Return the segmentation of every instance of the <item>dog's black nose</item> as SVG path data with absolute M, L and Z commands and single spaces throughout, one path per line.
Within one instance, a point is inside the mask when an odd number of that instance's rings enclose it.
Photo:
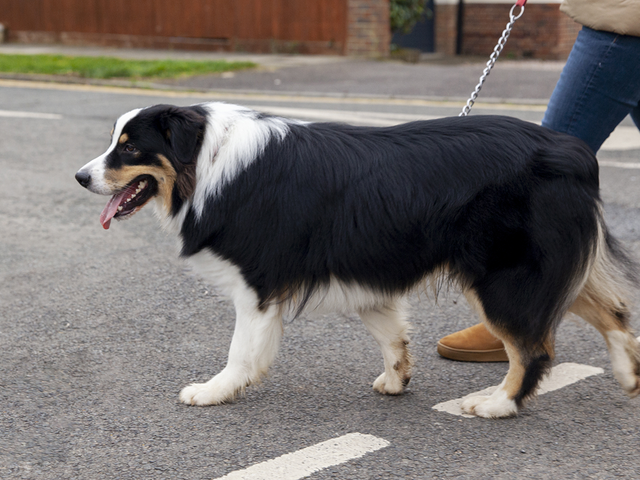
M 76 180 L 84 187 L 86 187 L 90 184 L 91 180 L 91 176 L 88 172 L 78 171 L 75 176 Z

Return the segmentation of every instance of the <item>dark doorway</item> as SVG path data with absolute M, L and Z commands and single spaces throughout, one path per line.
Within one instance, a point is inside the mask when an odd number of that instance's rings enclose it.
M 417 22 L 411 32 L 407 34 L 395 33 L 392 37 L 391 43 L 403 48 L 410 48 L 417 49 L 423 52 L 434 52 L 434 0 L 428 0 L 426 6 L 426 11 L 421 20 Z

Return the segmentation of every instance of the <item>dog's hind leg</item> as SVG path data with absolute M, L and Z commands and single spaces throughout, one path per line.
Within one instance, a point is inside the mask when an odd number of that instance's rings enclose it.
M 640 344 L 629 329 L 629 313 L 627 295 L 627 286 L 630 277 L 634 276 L 633 265 L 610 237 L 607 243 L 603 227 L 602 227 L 594 261 L 586 282 L 578 297 L 569 310 L 579 316 L 592 325 L 601 333 L 607 343 L 614 376 L 629 396 L 634 397 L 640 394 Z
M 194 384 L 185 387 L 180 393 L 180 399 L 183 403 L 202 406 L 219 404 L 234 400 L 237 394 L 242 393 L 246 387 L 259 381 L 267 372 L 277 353 L 282 335 L 282 313 L 280 305 L 271 305 L 264 307 L 259 307 L 256 295 L 247 288 L 242 298 L 235 297 L 236 315 L 236 324 L 230 348 L 227 365 L 222 371 L 206 383 Z
M 412 358 L 408 348 L 409 340 L 408 333 L 410 326 L 405 319 L 404 308 L 401 301 L 397 301 L 378 309 L 373 309 L 359 312 L 362 321 L 380 346 L 384 361 L 385 371 L 373 382 L 373 389 L 381 393 L 396 395 L 401 393 L 411 378 Z
M 588 294 L 582 294 L 569 310 L 581 317 L 596 328 L 602 335 L 607 343 L 614 376 L 629 396 L 634 397 L 640 394 L 640 344 L 632 334 L 623 319 L 626 315 L 626 309 L 616 310 L 615 313 Z
M 534 343 L 525 338 L 517 338 L 513 334 L 498 327 L 485 316 L 483 308 L 476 296 L 468 292 L 467 297 L 478 312 L 488 329 L 497 337 L 503 341 L 509 360 L 509 369 L 507 375 L 499 386 L 491 395 L 485 396 L 479 395 L 469 397 L 462 402 L 462 410 L 467 413 L 486 418 L 497 418 L 510 417 L 516 415 L 526 399 L 534 395 L 540 381 L 550 368 L 554 355 L 554 340 L 553 333 L 549 332 L 546 337 Z
M 494 334 L 503 341 L 509 360 L 509 369 L 507 375 L 499 386 L 490 396 L 472 396 L 463 401 L 462 409 L 467 413 L 486 418 L 501 418 L 515 416 L 526 399 L 534 395 L 539 382 L 548 371 L 551 366 L 553 355 L 552 348 L 524 346 L 513 341 L 506 336 L 498 334 L 493 330 Z

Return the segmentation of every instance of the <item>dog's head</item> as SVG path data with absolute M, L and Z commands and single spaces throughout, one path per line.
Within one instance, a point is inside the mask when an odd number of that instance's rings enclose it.
M 176 213 L 184 201 L 190 198 L 195 188 L 195 175 L 197 158 L 201 148 L 206 125 L 206 112 L 200 106 L 182 107 L 158 105 L 149 108 L 133 110 L 121 116 L 114 125 L 111 142 L 107 151 L 84 166 L 76 174 L 77 181 L 92 192 L 112 196 L 100 216 L 100 221 L 105 229 L 109 228 L 112 217 L 121 219 L 131 216 L 154 198 L 158 198 L 167 214 Z

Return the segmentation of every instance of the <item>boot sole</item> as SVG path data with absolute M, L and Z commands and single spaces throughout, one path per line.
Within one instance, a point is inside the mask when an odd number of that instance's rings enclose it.
M 491 350 L 469 350 L 457 349 L 446 346 L 439 342 L 437 344 L 437 351 L 439 355 L 445 358 L 458 361 L 469 362 L 508 362 L 508 357 L 504 348 Z

